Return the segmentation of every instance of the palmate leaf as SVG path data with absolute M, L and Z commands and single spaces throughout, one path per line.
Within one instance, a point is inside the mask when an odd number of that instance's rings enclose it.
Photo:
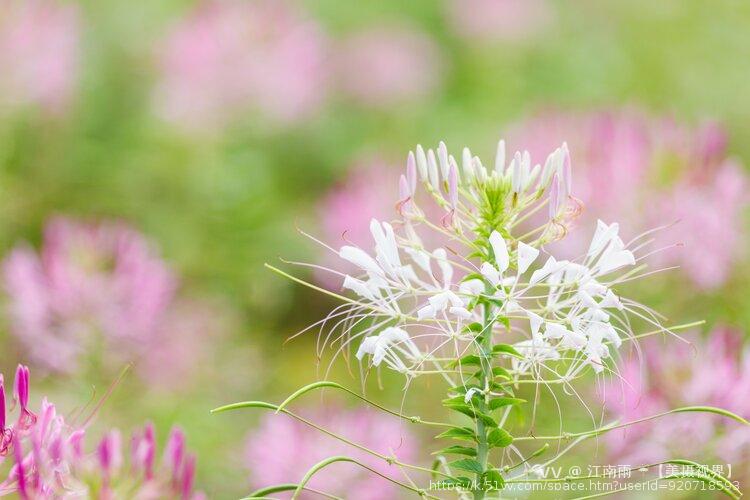
M 454 468 L 475 473 L 477 474 L 481 474 L 485 471 L 483 467 L 477 460 L 468 458 L 466 459 L 461 459 L 453 461 L 448 464 L 451 468 Z
M 453 427 L 435 436 L 435 439 L 449 438 L 462 440 L 473 441 L 477 441 L 477 437 L 474 430 L 468 427 Z
M 495 410 L 502 407 L 512 405 L 517 405 L 522 404 L 527 402 L 526 400 L 518 398 L 508 397 L 498 397 L 490 400 L 489 405 L 489 410 Z
M 443 404 L 446 408 L 459 412 L 471 418 L 479 420 L 491 427 L 497 427 L 497 423 L 494 418 L 480 411 L 475 407 L 469 405 L 463 402 L 463 400 L 459 401 L 448 400 L 448 402 L 444 401 Z
M 513 443 L 513 439 L 512 435 L 505 430 L 499 427 L 494 429 L 489 433 L 488 438 L 488 444 L 492 447 L 506 447 Z
M 520 359 L 524 359 L 522 355 L 512 346 L 508 344 L 497 344 L 493 346 L 493 354 L 507 354 L 516 357 Z
M 478 355 L 470 354 L 472 355 L 467 355 L 453 361 L 452 361 L 446 365 L 449 368 L 454 368 L 458 366 L 467 366 L 471 365 L 482 366 L 482 360 Z
M 475 449 L 467 447 L 457 445 L 453 445 L 442 449 L 432 453 L 434 455 L 456 454 L 461 455 L 472 456 L 476 456 L 477 453 Z

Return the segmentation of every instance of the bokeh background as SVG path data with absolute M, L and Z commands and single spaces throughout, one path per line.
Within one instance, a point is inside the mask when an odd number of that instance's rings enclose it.
M 396 180 L 410 148 L 443 140 L 456 152 L 464 145 L 488 159 L 499 136 L 507 135 L 510 147 L 540 151 L 564 138 L 572 145 L 575 192 L 581 186 L 586 205 L 623 224 L 632 235 L 660 223 L 682 221 L 667 237 L 679 255 L 653 264 L 682 266 L 630 292 L 677 322 L 707 319 L 691 336 L 731 338 L 680 380 L 710 380 L 703 392 L 684 383 L 668 392 L 728 404 L 748 418 L 747 392 L 723 402 L 711 387 L 743 380 L 750 387 L 750 356 L 739 359 L 750 324 L 745 205 L 750 148 L 750 4 L 731 0 L 598 1 L 509 0 L 311 1 L 236 0 L 195 2 L 179 0 L 126 1 L 3 0 L 0 4 L 0 249 L 4 255 L 1 371 L 9 377 L 18 361 L 31 365 L 34 398 L 46 395 L 71 412 L 103 392 L 128 361 L 135 365 L 97 414 L 96 426 L 132 430 L 150 418 L 163 436 L 174 422 L 182 426 L 198 456 L 198 485 L 212 498 L 230 498 L 246 493 L 285 466 L 267 464 L 291 446 L 290 429 L 252 430 L 270 425 L 258 412 L 210 416 L 209 409 L 235 400 L 262 399 L 278 402 L 297 387 L 320 377 L 327 365 L 316 366 L 315 331 L 286 344 L 287 337 L 324 316 L 336 303 L 265 270 L 264 262 L 290 268 L 278 258 L 330 264 L 328 252 L 300 233 L 301 229 L 338 248 L 346 238 L 367 243 L 362 229 L 372 213 L 386 219 L 397 198 Z M 401 380 L 387 378 L 374 397 L 396 407 L 401 404 Z M 310 414 L 353 404 L 329 394 L 305 399 Z M 441 388 L 409 397 L 415 413 L 429 414 Z M 299 267 L 295 273 L 324 287 L 341 287 L 326 274 Z M 748 471 L 750 439 L 745 433 L 731 456 Z M 351 414 L 341 428 L 372 426 L 367 415 Z M 407 437 L 412 448 L 435 449 L 427 434 Z M 725 453 L 719 446 L 690 458 L 720 462 Z M 583 456 L 607 463 L 607 453 L 593 444 Z M 353 386 L 359 382 L 338 365 L 333 375 Z M 327 446 L 305 441 L 311 451 Z

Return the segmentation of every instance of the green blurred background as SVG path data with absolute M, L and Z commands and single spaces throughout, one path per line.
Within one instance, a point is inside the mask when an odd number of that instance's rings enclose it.
M 307 1 L 304 6 L 334 39 L 377 22 L 403 21 L 423 30 L 436 40 L 442 57 L 442 82 L 427 98 L 376 110 L 330 94 L 324 109 L 306 122 L 283 128 L 266 126 L 261 115 L 248 114 L 218 134 L 189 135 L 163 122 L 153 114 L 151 92 L 157 77 L 153 52 L 173 21 L 196 7 L 194 2 L 163 0 L 136 2 L 101 0 L 79 2 L 83 19 L 81 73 L 74 102 L 64 114 L 51 118 L 30 108 L 5 114 L 0 122 L 0 246 L 5 252 L 23 240 L 39 245 L 43 226 L 52 214 L 124 219 L 158 243 L 163 255 L 180 276 L 183 293 L 215 300 L 230 334 L 217 338 L 210 359 L 194 367 L 199 382 L 178 391 L 160 391 L 129 376 L 101 410 L 96 425 L 117 425 L 127 431 L 142 420 L 153 419 L 163 437 L 172 422 L 182 425 L 199 457 L 198 483 L 211 497 L 228 498 L 248 492 L 239 443 L 258 418 L 254 413 L 212 416 L 208 410 L 223 403 L 245 399 L 280 400 L 297 387 L 317 378 L 312 334 L 281 346 L 286 337 L 325 315 L 334 304 L 323 297 L 270 273 L 262 264 L 283 258 L 315 261 L 317 252 L 295 228 L 318 231 L 318 203 L 363 153 L 376 152 L 399 166 L 414 143 L 466 145 L 486 157 L 506 125 L 548 106 L 584 110 L 633 105 L 691 123 L 706 118 L 720 120 L 730 132 L 730 151 L 750 165 L 750 93 L 750 3 L 730 0 L 582 1 L 551 3 L 555 18 L 540 32 L 522 41 L 476 44 L 459 37 L 450 29 L 444 3 L 435 0 Z M 643 292 L 642 296 L 669 310 L 750 327 L 745 281 L 741 278 L 717 292 L 668 300 L 663 286 Z M 45 392 L 62 407 L 79 405 L 91 398 L 91 379 L 37 376 L 33 381 L 36 397 Z M 3 350 L 2 371 L 8 375 L 23 353 L 14 348 Z M 396 405 L 400 404 L 399 381 L 379 398 Z M 97 380 L 99 393 L 109 380 Z

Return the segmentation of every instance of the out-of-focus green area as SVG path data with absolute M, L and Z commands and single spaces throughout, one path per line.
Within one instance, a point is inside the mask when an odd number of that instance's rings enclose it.
M 443 59 L 443 83 L 426 99 L 384 109 L 369 109 L 333 95 L 319 116 L 289 128 L 267 127 L 262 118 L 251 114 L 219 135 L 190 136 L 159 120 L 152 111 L 152 89 L 155 81 L 154 48 L 173 21 L 193 7 L 193 2 L 154 0 L 147 2 L 81 1 L 84 23 L 82 74 L 74 103 L 64 115 L 50 119 L 30 111 L 5 115 L 0 122 L 0 247 L 4 253 L 22 240 L 38 245 L 45 222 L 55 214 L 124 219 L 158 243 L 164 257 L 179 273 L 185 293 L 218 301 L 232 332 L 217 340 L 216 353 L 196 368 L 198 383 L 177 391 L 155 390 L 136 377 L 128 377 L 100 410 L 97 425 L 113 424 L 127 430 L 143 420 L 153 419 L 163 438 L 171 423 L 181 423 L 199 457 L 198 483 L 213 498 L 227 498 L 247 493 L 241 441 L 257 420 L 257 414 L 209 415 L 210 408 L 235 400 L 256 399 L 279 401 L 298 386 L 316 379 L 314 332 L 285 345 L 284 338 L 326 315 L 334 302 L 270 273 L 262 264 L 282 258 L 315 261 L 317 250 L 295 229 L 318 230 L 317 204 L 362 153 L 374 151 L 400 162 L 415 143 L 468 145 L 486 157 L 506 125 L 546 106 L 580 109 L 633 105 L 691 122 L 708 117 L 724 123 L 730 134 L 730 151 L 750 164 L 750 93 L 750 4 L 737 1 L 586 1 L 553 3 L 554 19 L 539 35 L 519 43 L 471 44 L 449 30 L 443 3 L 434 0 L 356 2 L 317 0 L 304 4 L 334 38 L 380 21 L 406 20 L 437 40 Z M 643 291 L 642 297 L 678 316 L 689 311 L 689 320 L 702 317 L 750 326 L 745 287 L 742 280 L 715 294 L 682 296 L 665 290 Z M 83 405 L 91 396 L 91 380 L 72 377 L 34 378 L 36 397 L 45 392 L 61 407 Z M 24 354 L 16 346 L 2 352 L 2 372 L 9 374 Z M 395 379 L 382 394 L 382 400 L 400 406 L 401 381 Z M 414 391 L 414 405 L 429 414 L 427 391 Z M 109 380 L 97 380 L 97 393 L 101 395 Z M 4 326 L 4 342 L 14 345 Z M 338 379 L 350 377 L 342 367 Z

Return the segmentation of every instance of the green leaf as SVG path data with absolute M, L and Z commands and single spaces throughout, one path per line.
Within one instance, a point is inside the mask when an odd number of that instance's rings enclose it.
M 475 272 L 473 272 L 464 276 L 461 280 L 462 283 L 465 282 L 475 279 L 477 279 L 481 281 L 484 281 L 484 277 L 480 274 Z
M 476 456 L 477 453 L 475 449 L 467 447 L 457 445 L 453 445 L 442 449 L 431 454 L 435 455 L 454 454 L 470 456 Z
M 489 410 L 495 410 L 502 407 L 510 405 L 517 405 L 522 404 L 527 402 L 526 400 L 518 398 L 508 397 L 499 397 L 489 400 Z
M 450 467 L 475 473 L 480 474 L 484 473 L 484 468 L 477 460 L 473 459 L 461 459 L 449 463 Z
M 471 365 L 482 366 L 482 359 L 476 355 L 472 354 L 468 355 L 462 357 L 447 364 L 447 367 L 452 368 L 460 365 L 462 366 Z
M 450 402 L 443 402 L 443 405 L 447 408 L 461 413 L 469 417 L 480 420 L 487 425 L 493 427 L 497 427 L 497 423 L 493 417 L 482 412 L 477 408 L 461 401 L 459 402 L 453 402 L 451 399 Z
M 477 441 L 477 438 L 475 434 L 474 430 L 468 427 L 454 427 L 441 433 L 435 437 L 436 439 L 447 438 L 457 439 L 471 441 Z
M 498 471 L 493 469 L 494 470 L 489 470 L 484 473 L 482 479 L 482 487 L 486 490 L 496 490 L 498 491 L 503 489 L 505 485 L 504 479 Z
M 488 438 L 488 444 L 492 447 L 506 447 L 510 445 L 513 441 L 513 437 L 508 432 L 503 429 L 498 427 L 494 429 L 489 433 Z
M 510 374 L 505 368 L 497 366 L 492 368 L 492 372 L 494 377 L 505 378 L 503 379 L 509 380 L 512 378 Z
M 505 317 L 501 317 L 497 319 L 497 321 L 505 326 L 507 330 L 510 330 L 511 326 L 510 327 L 510 322 L 509 318 Z
M 443 405 L 447 408 L 461 413 L 471 418 L 481 420 L 486 425 L 493 427 L 497 427 L 497 423 L 493 417 L 484 413 L 474 406 L 470 406 L 462 401 L 460 402 L 444 402 Z
M 525 359 L 514 347 L 508 344 L 497 344 L 493 346 L 493 354 L 507 354 L 521 359 Z
M 484 327 L 481 323 L 475 322 L 474 322 L 464 327 L 465 331 L 478 333 L 483 331 Z

